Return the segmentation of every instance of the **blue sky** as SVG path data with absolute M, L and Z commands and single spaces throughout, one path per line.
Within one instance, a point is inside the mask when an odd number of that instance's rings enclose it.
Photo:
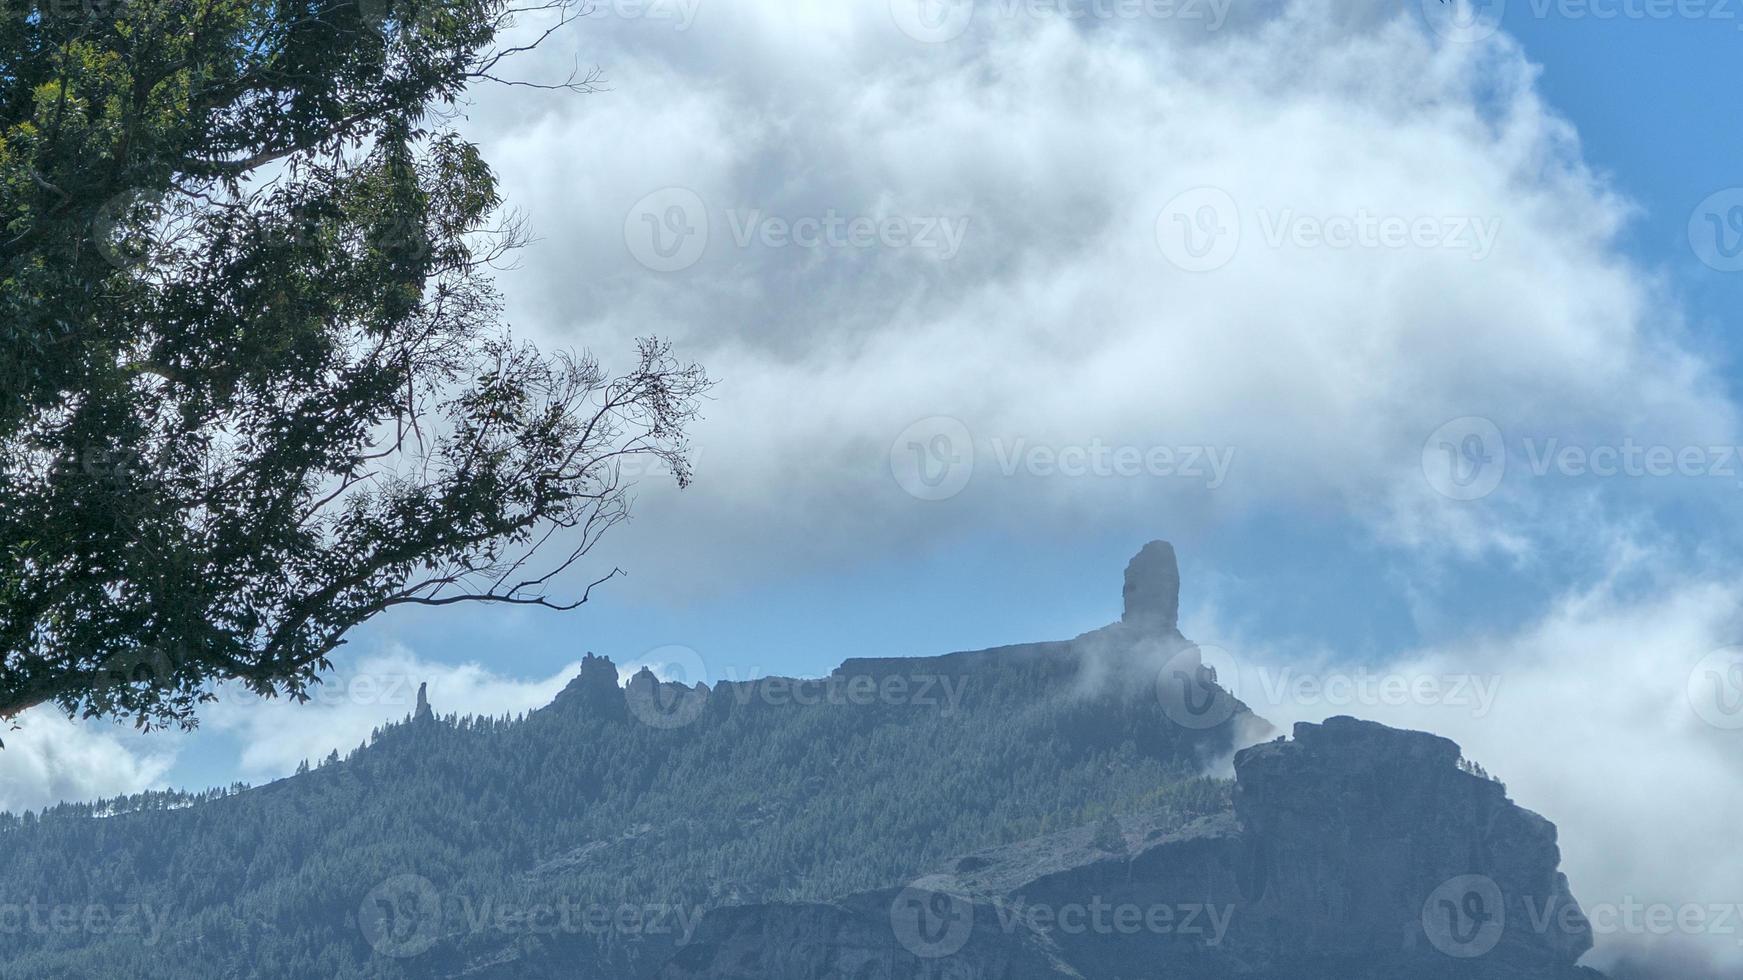
M 1736 65 L 1743 54 L 1743 15 L 1717 19 L 1577 19 L 1532 17 L 1517 0 L 1502 21 L 1543 69 L 1540 85 L 1546 97 L 1578 127 L 1589 161 L 1609 172 L 1643 210 L 1625 240 L 1630 251 L 1643 262 L 1667 269 L 1687 298 L 1691 312 L 1734 351 L 1736 311 L 1743 296 L 1743 279 L 1703 266 L 1687 247 L 1687 215 L 1710 193 L 1743 181 L 1743 131 L 1728 92 L 1734 89 Z

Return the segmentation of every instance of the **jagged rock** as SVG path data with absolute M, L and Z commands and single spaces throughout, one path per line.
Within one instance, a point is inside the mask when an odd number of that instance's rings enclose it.
M 1153 541 L 1143 547 L 1127 566 L 1124 577 L 1122 622 L 1130 626 L 1159 631 L 1173 631 L 1178 625 L 1180 580 L 1176 555 L 1172 545 L 1164 541 Z
M 417 694 L 414 721 L 421 722 L 429 722 L 434 720 L 433 711 L 428 699 L 427 683 L 420 683 Z
M 624 699 L 617 668 L 609 657 L 587 653 L 583 659 L 579 673 L 553 701 L 553 709 L 575 711 L 587 716 L 608 719 L 622 719 L 625 715 Z
M 1153 541 L 1143 547 L 1129 562 L 1124 573 L 1122 620 L 1065 641 L 1030 643 L 923 658 L 859 658 L 847 660 L 834 672 L 838 675 L 867 674 L 874 677 L 919 670 L 953 672 L 964 677 L 980 670 L 1030 659 L 1059 663 L 1074 671 L 1084 666 L 1144 670 L 1148 664 L 1134 661 L 1134 653 L 1140 658 L 1171 657 L 1192 646 L 1178 631 L 1180 578 L 1174 548 L 1166 541 Z
M 629 714 L 642 723 L 658 729 L 674 729 L 686 727 L 698 720 L 706 709 L 712 692 L 706 684 L 699 681 L 694 686 L 662 681 L 646 665 L 631 677 L 624 690 L 624 698 Z

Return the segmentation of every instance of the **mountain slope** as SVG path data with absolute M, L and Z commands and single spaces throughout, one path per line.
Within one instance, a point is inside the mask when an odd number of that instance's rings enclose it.
M 577 679 L 549 706 L 519 720 L 438 718 L 425 710 L 346 759 L 273 785 L 195 804 L 150 795 L 122 804 L 128 812 L 96 819 L 73 807 L 0 825 L 0 895 L 28 896 L 38 913 L 0 948 L 0 976 L 172 978 L 428 978 L 453 976 L 632 977 L 657 971 L 709 909 L 772 902 L 816 902 L 893 886 L 954 856 L 1124 814 L 1153 813 L 1180 824 L 1228 809 L 1230 785 L 1198 775 L 1263 723 L 1218 687 L 1174 625 L 1178 585 L 1171 548 L 1153 545 L 1128 569 L 1126 614 L 1120 623 L 1072 640 L 913 660 L 852 660 L 823 680 L 768 679 L 701 690 L 662 684 L 644 672 L 622 689 L 610 660 L 589 657 Z M 100 928 L 81 911 L 95 908 L 126 923 Z
M 802 980 L 820 977 L 1094 978 L 1104 980 L 1267 978 L 1271 980 L 1578 980 L 1597 976 L 1573 965 L 1592 945 L 1591 931 L 1561 874 L 1553 825 L 1508 801 L 1500 784 L 1461 768 L 1459 748 L 1443 738 L 1337 717 L 1239 754 L 1232 810 L 1181 824 L 1172 813 L 1137 815 L 964 856 L 905 886 L 855 895 L 831 903 L 767 904 L 714 911 L 657 975 L 662 980 Z

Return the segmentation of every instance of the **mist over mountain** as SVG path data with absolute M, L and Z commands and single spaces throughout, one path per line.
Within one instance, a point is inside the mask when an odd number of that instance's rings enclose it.
M 1554 825 L 1508 801 L 1504 788 L 1444 739 L 1343 718 L 1299 727 L 1285 739 L 1224 688 L 1177 626 L 1180 580 L 1172 547 L 1156 541 L 1127 566 L 1122 620 L 1072 639 L 932 657 L 849 660 L 827 677 L 681 686 L 642 671 L 622 685 L 612 660 L 592 656 L 552 704 L 519 718 L 444 717 L 420 690 L 416 711 L 353 752 L 259 789 L 150 794 L 0 818 L 0 975 L 9 978 L 326 978 L 598 980 L 709 978 L 1084 977 L 1468 977 L 1574 979 L 1592 934 L 1559 867 Z

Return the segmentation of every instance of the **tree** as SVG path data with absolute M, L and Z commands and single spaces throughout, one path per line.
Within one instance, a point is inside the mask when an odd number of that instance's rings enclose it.
M 1110 853 L 1121 854 L 1127 852 L 1127 846 L 1119 823 L 1112 814 L 1108 814 L 1098 825 L 1094 833 L 1091 844 L 1095 849 Z
M 504 60 L 540 42 L 498 44 L 515 15 L 536 12 L 554 30 L 580 12 L 566 0 L 449 0 L 27 0 L 0 19 L 0 719 L 48 702 L 74 715 L 131 718 L 138 726 L 193 725 L 215 679 L 238 679 L 255 693 L 303 698 L 349 630 L 392 607 L 490 601 L 573 609 L 609 574 L 563 590 L 560 580 L 628 510 L 627 460 L 658 461 L 688 484 L 685 434 L 709 381 L 655 338 L 642 341 L 633 369 L 613 377 L 591 355 L 543 352 L 506 334 L 492 263 L 526 240 L 479 151 L 453 128 L 453 108 L 468 84 L 500 82 Z M 534 87 L 581 92 L 594 87 L 593 76 Z

